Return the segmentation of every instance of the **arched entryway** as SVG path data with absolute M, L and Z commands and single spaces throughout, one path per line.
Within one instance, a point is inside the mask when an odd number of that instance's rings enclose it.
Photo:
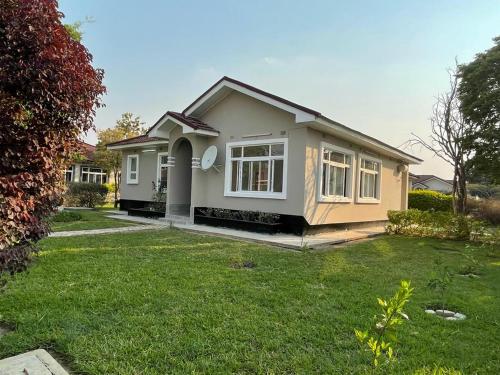
M 185 138 L 179 138 L 174 144 L 171 150 L 171 154 L 175 159 L 174 166 L 169 171 L 170 176 L 169 180 L 168 197 L 168 213 L 172 215 L 190 216 L 191 196 L 192 168 L 192 147 L 190 141 Z

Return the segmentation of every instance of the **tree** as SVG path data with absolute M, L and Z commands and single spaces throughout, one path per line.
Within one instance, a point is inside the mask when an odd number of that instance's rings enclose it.
M 117 207 L 117 201 L 122 161 L 122 154 L 118 151 L 107 150 L 106 147 L 107 144 L 130 138 L 144 133 L 145 129 L 142 128 L 143 122 L 141 122 L 139 116 L 133 117 L 133 113 L 124 113 L 121 118 L 117 122 L 115 127 L 99 131 L 98 132 L 98 142 L 94 156 L 95 163 L 109 171 L 112 171 L 114 175 L 114 206 Z
M 414 138 L 410 140 L 410 144 L 418 144 L 431 151 L 437 156 L 452 166 L 454 171 L 453 178 L 453 188 L 452 192 L 454 212 L 460 214 L 465 213 L 467 197 L 466 188 L 466 164 L 470 157 L 472 151 L 468 148 L 470 136 L 474 131 L 474 126 L 470 123 L 466 122 L 460 110 L 460 102 L 458 96 L 459 77 L 456 70 L 450 70 L 449 75 L 450 87 L 447 93 L 438 95 L 437 100 L 433 108 L 431 119 L 431 138 L 429 142 L 418 136 L 413 133 Z
M 459 66 L 459 74 L 461 79 L 458 91 L 461 104 L 460 108 L 467 122 L 475 125 L 475 130 L 470 136 L 468 147 L 474 154 L 467 164 L 468 173 L 470 180 L 480 183 L 500 184 L 500 36 L 493 39 L 495 46 L 483 53 L 479 53 L 472 62 Z
M 101 106 L 101 96 L 106 91 L 102 83 L 103 71 L 92 67 L 92 57 L 86 48 L 71 36 L 61 21 L 63 15 L 57 10 L 57 0 L 1 0 L 0 5 L 0 232 L 0 277 L 3 272 L 14 273 L 25 269 L 31 253 L 36 249 L 36 242 L 47 234 L 49 229 L 46 219 L 60 203 L 62 190 L 61 171 L 77 148 L 79 135 L 93 128 L 94 111 Z

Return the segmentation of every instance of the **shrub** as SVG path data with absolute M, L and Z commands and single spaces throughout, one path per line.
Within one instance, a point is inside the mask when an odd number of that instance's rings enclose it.
M 494 225 L 500 225 L 500 200 L 493 199 L 477 200 L 473 199 L 469 199 L 467 205 L 467 209 L 470 214 L 476 218 L 482 220 L 486 221 Z
M 411 235 L 426 237 L 444 238 L 462 240 L 482 240 L 485 232 L 485 224 L 479 220 L 463 215 L 456 215 L 451 212 L 439 212 L 423 211 L 415 209 L 411 209 L 404 211 L 388 211 L 388 216 L 390 224 L 386 227 L 388 233 Z
M 108 192 L 108 189 L 103 185 L 88 183 L 77 182 L 69 184 L 68 189 L 65 196 L 67 204 L 72 204 L 78 207 L 87 207 L 92 208 L 96 206 L 104 203 Z
M 415 190 L 409 192 L 408 197 L 408 207 L 413 209 L 417 209 L 427 211 L 431 210 L 434 211 L 452 211 L 452 196 L 437 192 L 428 190 Z
M 69 211 L 65 210 L 56 214 L 52 219 L 53 222 L 69 222 L 78 221 L 82 219 L 82 217 L 81 213 L 73 211 Z

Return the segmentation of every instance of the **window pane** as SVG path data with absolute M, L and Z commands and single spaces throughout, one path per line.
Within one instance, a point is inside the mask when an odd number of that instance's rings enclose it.
M 159 190 L 161 191 L 165 191 L 167 187 L 168 169 L 167 167 L 161 167 L 160 172 Z
M 274 160 L 273 163 L 273 192 L 282 192 L 283 190 L 283 160 Z
M 241 147 L 234 147 L 231 149 L 232 155 L 232 157 L 239 157 L 243 156 L 241 154 L 241 149 L 242 151 Z
M 322 195 L 326 196 L 328 195 L 327 188 L 327 172 L 329 167 L 328 164 L 323 163 L 322 174 Z
M 250 162 L 246 161 L 245 161 L 241 164 L 243 164 L 242 169 L 242 174 L 241 189 L 247 191 L 249 190 L 250 184 Z
M 336 152 L 331 152 L 331 159 L 329 160 L 334 161 L 339 163 L 343 163 L 345 162 L 344 158 L 344 154 Z
M 330 152 L 328 150 L 324 150 L 323 155 L 323 160 L 329 160 L 330 156 Z
M 107 176 L 106 175 L 102 175 L 102 182 L 103 184 L 107 182 Z
M 334 195 L 335 179 L 335 167 L 331 166 L 329 166 L 330 170 L 329 171 L 329 195 Z
M 167 164 L 168 162 L 168 157 L 167 155 L 163 155 L 161 156 L 160 157 L 160 164 Z
M 130 175 L 130 179 L 132 180 L 136 180 L 137 176 L 136 172 L 131 172 Z
M 134 171 L 134 173 L 137 169 L 137 158 L 135 157 L 131 158 L 130 159 L 130 171 Z
M 241 164 L 237 161 L 233 161 L 232 164 L 232 168 L 231 187 L 231 191 L 237 191 L 238 183 L 239 165 Z
M 84 182 L 88 182 L 88 175 L 89 174 L 85 173 L 81 175 L 81 181 Z
M 251 191 L 267 191 L 268 183 L 268 161 L 252 161 L 252 180 Z
M 368 173 L 363 173 L 362 171 L 362 197 L 370 198 L 374 198 L 376 197 L 375 192 L 376 176 L 374 174 Z
M 375 161 L 367 160 L 363 159 L 362 166 L 363 168 L 376 171 L 378 170 L 378 163 L 374 162 Z
M 344 196 L 344 194 L 345 188 L 344 190 L 345 182 L 345 170 L 344 168 L 334 167 L 335 175 L 335 188 L 334 195 L 339 196 Z
M 247 157 L 269 156 L 269 145 L 258 145 L 256 146 L 248 146 L 244 147 L 244 156 Z
M 284 144 L 273 144 L 275 145 L 271 145 L 271 155 L 274 156 L 280 156 L 284 155 Z

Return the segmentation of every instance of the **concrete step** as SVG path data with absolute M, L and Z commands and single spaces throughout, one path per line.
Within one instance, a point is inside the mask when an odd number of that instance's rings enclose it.
M 168 215 L 159 219 L 161 221 L 168 222 L 166 223 L 171 222 L 175 224 L 188 224 L 190 219 L 188 216 L 174 215 Z

